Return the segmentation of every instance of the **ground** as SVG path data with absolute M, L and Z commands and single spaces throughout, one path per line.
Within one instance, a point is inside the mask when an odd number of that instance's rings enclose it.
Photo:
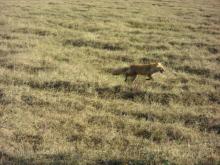
M 220 27 L 220 1 L 216 0 L 165 0 L 101 0 L 97 1 L 85 0 L 0 0 L 0 164 L 114 164 L 118 165 L 127 164 L 199 165 L 220 164 Z M 144 76 L 140 76 L 132 83 L 126 83 L 123 76 L 114 76 L 108 71 L 112 68 L 124 67 L 132 64 L 149 63 L 160 62 L 165 66 L 166 71 L 162 74 L 158 73 L 154 75 L 154 81 L 146 81 Z

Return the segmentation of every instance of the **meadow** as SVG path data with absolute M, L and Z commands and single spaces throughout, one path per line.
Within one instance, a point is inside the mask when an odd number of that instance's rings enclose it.
M 120 165 L 133 165 L 220 165 L 220 17 L 220 0 L 98 0 L 0 0 L 0 164 L 8 165 L 39 164 Z M 108 71 L 113 68 L 124 67 L 133 64 L 146 64 L 153 62 L 161 62 L 165 67 L 166 71 L 162 74 L 155 74 L 153 81 L 146 81 L 144 76 L 139 76 L 133 83 L 124 81 L 124 76 L 114 76 Z

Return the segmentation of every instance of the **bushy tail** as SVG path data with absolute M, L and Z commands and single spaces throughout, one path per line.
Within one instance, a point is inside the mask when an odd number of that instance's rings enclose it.
M 115 75 L 125 74 L 128 70 L 130 68 L 127 67 L 122 68 L 112 69 L 112 74 Z

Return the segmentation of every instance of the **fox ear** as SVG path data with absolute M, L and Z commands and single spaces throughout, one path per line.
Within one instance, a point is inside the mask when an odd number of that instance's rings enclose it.
M 163 65 L 159 62 L 157 64 L 158 67 L 162 67 L 163 69 Z
M 157 66 L 161 66 L 163 65 L 159 62 L 157 62 Z

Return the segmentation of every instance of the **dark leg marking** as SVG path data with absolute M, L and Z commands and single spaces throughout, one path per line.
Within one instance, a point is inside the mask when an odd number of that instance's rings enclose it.
M 152 75 L 148 75 L 149 78 L 145 80 L 153 80 L 153 79 Z

